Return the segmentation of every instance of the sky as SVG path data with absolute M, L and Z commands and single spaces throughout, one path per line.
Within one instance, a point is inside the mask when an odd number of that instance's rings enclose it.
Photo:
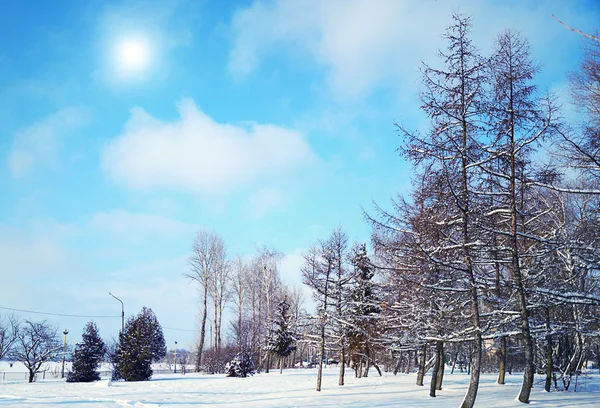
M 485 54 L 492 50 L 495 36 L 505 29 L 518 29 L 530 41 L 532 56 L 542 67 L 536 82 L 568 104 L 567 72 L 576 68 L 582 39 L 556 22 L 551 14 L 584 31 L 594 31 L 600 19 L 600 2 L 589 0 L 491 1 L 397 0 L 130 1 L 8 0 L 0 1 L 0 273 L 2 293 L 0 307 L 59 314 L 111 317 L 83 318 L 18 312 L 23 318 L 48 321 L 70 331 L 69 341 L 77 342 L 87 320 L 96 320 L 105 339 L 118 336 L 121 306 L 109 291 L 124 301 L 126 317 L 138 313 L 143 306 L 151 307 L 162 324 L 169 349 L 177 339 L 186 348 L 195 343 L 199 301 L 198 286 L 184 277 L 195 233 L 206 227 L 222 235 L 229 253 L 250 257 L 257 246 L 266 245 L 286 254 L 279 265 L 283 281 L 291 285 L 301 285 L 302 254 L 318 239 L 326 237 L 335 226 L 342 225 L 353 242 L 368 242 L 370 231 L 362 216 L 375 202 L 385 206 L 394 195 L 410 189 L 411 169 L 395 151 L 400 143 L 394 122 L 419 129 L 428 123 L 419 111 L 419 63 L 441 66 L 437 51 L 444 46 L 442 35 L 455 11 L 473 16 L 473 42 Z

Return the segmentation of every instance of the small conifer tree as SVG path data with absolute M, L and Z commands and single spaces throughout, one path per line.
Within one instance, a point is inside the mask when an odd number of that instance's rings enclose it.
M 279 356 L 280 362 L 280 373 L 282 372 L 283 366 L 283 358 L 288 356 L 296 349 L 295 340 L 290 327 L 289 305 L 285 297 L 278 305 L 278 311 L 274 324 L 274 328 L 271 333 L 268 344 L 267 350 Z
M 117 361 L 118 371 L 121 377 L 126 381 L 142 381 L 150 379 L 152 375 L 152 370 L 151 365 L 153 361 L 158 361 L 166 355 L 166 346 L 163 334 L 162 329 L 152 309 L 144 307 L 138 315 L 130 318 L 127 322 L 123 331 L 119 337 L 119 350 L 117 356 Z
M 99 380 L 100 376 L 97 369 L 105 354 L 106 350 L 105 344 L 99 335 L 98 328 L 94 322 L 88 322 L 85 327 L 82 336 L 82 342 L 76 344 L 73 356 L 73 361 L 72 370 L 67 377 L 67 382 L 90 382 Z

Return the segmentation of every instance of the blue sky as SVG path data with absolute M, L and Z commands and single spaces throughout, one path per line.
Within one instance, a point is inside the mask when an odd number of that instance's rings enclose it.
M 269 245 L 286 254 L 280 268 L 285 282 L 299 284 L 303 250 L 341 223 L 353 241 L 368 241 L 369 229 L 362 219 L 361 207 L 368 208 L 373 200 L 383 204 L 394 194 L 408 190 L 411 172 L 394 151 L 400 142 L 392 124 L 397 120 L 413 128 L 426 125 L 418 109 L 418 62 L 437 64 L 436 50 L 442 46 L 441 35 L 451 21 L 450 14 L 457 10 L 474 16 L 474 41 L 484 53 L 490 51 L 495 35 L 507 27 L 521 30 L 531 43 L 533 56 L 542 64 L 538 83 L 563 98 L 568 95 L 566 73 L 577 65 L 581 38 L 553 21 L 552 14 L 585 31 L 593 31 L 600 15 L 600 5 L 594 1 L 404 1 L 400 0 L 176 1 L 3 1 L 0 5 L 0 274 L 3 284 L 2 307 L 70 314 L 119 315 L 121 306 L 108 295 L 109 290 L 124 300 L 127 315 L 136 313 L 145 305 L 153 308 L 164 327 L 168 343 L 193 344 L 194 332 L 171 330 L 196 328 L 198 294 L 195 286 L 182 277 L 195 232 L 206 226 L 222 234 L 230 253 L 250 256 L 256 245 Z M 46 316 L 49 320 L 79 336 L 86 319 Z M 106 338 L 118 334 L 120 319 L 97 319 Z M 44 317 L 22 313 L 27 319 Z

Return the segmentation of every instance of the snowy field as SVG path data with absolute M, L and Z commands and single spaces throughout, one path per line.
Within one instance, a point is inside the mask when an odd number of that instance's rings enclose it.
M 157 375 L 151 381 L 134 383 L 101 381 L 96 383 L 66 383 L 60 380 L 48 379 L 30 384 L 20 381 L 0 381 L 0 407 L 56 407 L 73 406 L 85 408 L 106 407 L 315 407 L 323 408 L 332 407 L 455 407 L 460 404 L 468 383 L 468 376 L 464 374 L 445 375 L 444 388 L 435 399 L 428 396 L 428 383 L 423 387 L 414 386 L 415 375 L 393 374 L 356 379 L 351 370 L 344 387 L 337 386 L 337 368 L 327 368 L 325 372 L 322 392 L 318 393 L 314 390 L 316 379 L 316 369 L 286 369 L 282 375 L 276 372 L 258 374 L 249 378 L 227 378 L 222 375 L 177 374 Z M 580 377 L 577 392 L 544 392 L 541 384 L 537 384 L 532 393 L 532 405 L 542 407 L 600 407 L 600 376 L 596 373 Z M 495 385 L 495 376 L 483 374 L 476 405 L 480 407 L 523 407 L 515 399 L 519 389 L 521 376 L 508 376 L 508 383 L 503 386 Z

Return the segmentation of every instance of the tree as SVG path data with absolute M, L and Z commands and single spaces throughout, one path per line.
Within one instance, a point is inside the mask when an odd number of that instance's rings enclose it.
M 229 377 L 241 377 L 245 378 L 249 375 L 254 375 L 254 364 L 252 359 L 250 355 L 246 352 L 240 352 L 225 366 L 226 376 Z
M 279 358 L 280 373 L 282 373 L 283 367 L 283 361 L 284 357 L 288 357 L 295 349 L 296 351 L 295 339 L 291 330 L 291 321 L 289 312 L 290 306 L 288 303 L 286 298 L 279 302 L 278 311 L 272 325 L 273 326 L 268 340 L 267 351 L 276 354 Z
M 237 255 L 232 262 L 232 273 L 231 282 L 233 297 L 233 301 L 237 314 L 237 318 L 236 322 L 232 322 L 237 344 L 240 351 L 244 349 L 245 342 L 243 334 L 248 334 L 243 331 L 243 318 L 244 306 L 248 297 L 248 268 L 246 263 L 241 256 Z
M 16 341 L 19 328 L 19 320 L 17 316 L 13 314 L 8 314 L 10 315 L 4 317 L 0 314 L 0 361 L 7 355 L 11 352 L 12 348 Z
M 118 370 L 121 377 L 127 381 L 141 381 L 148 380 L 152 375 L 151 362 L 158 361 L 164 357 L 167 351 L 163 334 L 162 329 L 152 309 L 144 307 L 137 316 L 129 318 L 122 333 L 119 335 L 118 366 Z
M 57 328 L 50 325 L 45 321 L 39 322 L 33 322 L 26 320 L 20 327 L 17 333 L 15 345 L 9 355 L 11 359 L 22 362 L 29 371 L 28 383 L 35 381 L 35 374 L 45 362 L 50 361 L 55 358 L 58 352 L 62 349 L 62 345 L 57 333 Z
M 72 369 L 67 378 L 67 382 L 90 382 L 100 380 L 100 374 L 96 371 L 98 366 L 102 361 L 106 353 L 106 347 L 98 332 L 98 328 L 94 322 L 88 322 L 84 329 L 82 336 L 82 342 L 76 344 L 73 356 L 73 362 Z
M 223 239 L 215 232 L 208 230 L 201 230 L 198 233 L 193 244 L 193 252 L 188 261 L 190 268 L 190 272 L 184 274 L 184 276 L 200 284 L 202 296 L 200 335 L 196 357 L 195 371 L 200 372 L 202 365 L 202 357 L 205 341 L 209 290 L 213 277 L 221 266 L 224 258 L 225 248 Z
M 398 126 L 405 140 L 400 150 L 427 179 L 426 184 L 437 187 L 430 199 L 442 198 L 443 213 L 435 215 L 441 218 L 436 224 L 422 218 L 425 231 L 414 231 L 417 237 L 412 241 L 425 256 L 423 266 L 429 277 L 429 285 L 441 291 L 449 291 L 468 296 L 467 302 L 471 323 L 469 334 L 472 338 L 473 350 L 472 370 L 469 386 L 461 407 L 469 408 L 474 405 L 478 390 L 482 352 L 482 325 L 480 307 L 480 286 L 474 258 L 478 248 L 477 227 L 478 198 L 476 193 L 478 164 L 480 157 L 481 122 L 483 114 L 485 62 L 474 46 L 470 37 L 471 19 L 462 15 L 453 14 L 454 24 L 448 28 L 444 36 L 447 42 L 447 50 L 439 52 L 444 61 L 444 68 L 436 69 L 425 65 L 422 70 L 425 89 L 422 93 L 422 108 L 429 118 L 432 125 L 425 136 Z
M 336 238 L 333 232 L 328 240 L 319 240 L 318 243 L 312 246 L 304 257 L 305 260 L 302 269 L 303 283 L 309 286 L 313 292 L 314 299 L 319 302 L 318 310 L 319 366 L 317 377 L 317 382 L 316 391 L 321 391 L 321 387 L 323 366 L 323 361 L 325 357 L 326 335 L 326 328 L 329 323 L 329 310 L 331 306 L 331 297 L 334 289 L 332 283 L 335 265 L 335 254 L 333 242 Z
M 528 403 L 534 377 L 534 352 L 530 324 L 530 314 L 527 294 L 529 275 L 536 276 L 527 271 L 534 265 L 539 240 L 531 237 L 536 235 L 534 221 L 550 209 L 545 204 L 543 199 L 535 200 L 533 196 L 534 192 L 528 186 L 529 182 L 535 179 L 534 168 L 529 159 L 536 144 L 549 135 L 553 128 L 553 107 L 548 103 L 536 96 L 536 87 L 531 82 L 538 69 L 536 65 L 531 61 L 528 42 L 517 33 L 512 31 L 507 31 L 498 36 L 495 45 L 495 52 L 491 59 L 491 67 L 493 86 L 491 102 L 488 106 L 491 113 L 490 133 L 493 141 L 488 162 L 498 165 L 486 167 L 489 173 L 494 174 L 502 199 L 489 213 L 500 212 L 506 215 L 504 224 L 499 227 L 506 239 L 502 245 L 508 255 L 502 260 L 509 266 L 520 315 L 520 326 L 524 344 L 525 366 L 523 382 L 518 398 L 520 402 Z M 530 287 L 537 286 L 531 281 Z M 544 252 L 540 252 L 538 256 L 543 256 Z
M 378 329 L 377 324 L 378 316 L 381 311 L 380 302 L 376 295 L 373 281 L 374 269 L 368 256 L 365 244 L 354 246 L 351 260 L 356 272 L 349 293 L 347 301 L 347 320 L 346 334 L 348 341 L 348 350 L 352 360 L 354 360 L 357 377 L 363 377 L 362 365 L 363 357 L 366 358 L 365 373 L 369 374 L 367 369 L 374 360 L 372 353 Z
M 223 310 L 231 294 L 230 270 L 230 266 L 224 245 L 222 245 L 221 249 L 216 253 L 214 267 L 209 277 L 210 295 L 213 301 L 214 345 L 215 351 L 218 357 L 221 347 L 221 331 Z
M 577 70 L 568 74 L 571 90 L 572 102 L 577 108 L 582 118 L 576 123 L 573 130 L 569 132 L 560 132 L 564 140 L 563 153 L 566 165 L 579 171 L 581 175 L 597 189 L 597 183 L 600 179 L 600 42 L 589 41 L 583 46 L 584 57 L 581 61 Z M 597 195 L 600 191 L 595 191 Z

